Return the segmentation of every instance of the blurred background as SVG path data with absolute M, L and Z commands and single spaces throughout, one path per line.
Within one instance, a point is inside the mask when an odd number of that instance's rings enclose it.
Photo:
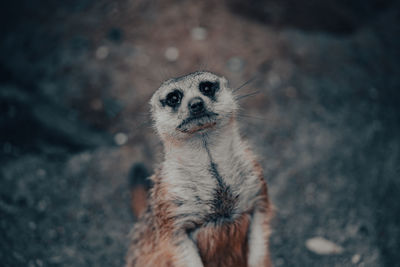
M 38 1 L 16 0 L 0 2 L 0 258 L 1 266 L 122 266 L 128 242 L 128 233 L 135 219 L 130 210 L 129 175 L 133 162 L 141 162 L 151 169 L 162 160 L 162 146 L 151 125 L 148 100 L 163 80 L 201 69 L 213 71 L 226 77 L 233 89 L 252 79 L 240 92 L 244 94 L 260 90 L 259 94 L 242 99 L 241 132 L 252 144 L 264 168 L 271 198 L 277 209 L 271 240 L 271 253 L 275 266 L 397 266 L 400 261 L 400 58 L 399 1 L 289 0 L 225 0 L 221 1 L 145 0 L 102 0 Z

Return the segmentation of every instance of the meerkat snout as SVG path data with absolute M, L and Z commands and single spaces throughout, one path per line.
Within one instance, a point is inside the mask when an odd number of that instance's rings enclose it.
M 190 112 L 190 115 L 195 116 L 200 116 L 204 114 L 205 114 L 205 108 L 204 101 L 199 97 L 195 97 L 190 100 L 188 104 L 188 108 Z

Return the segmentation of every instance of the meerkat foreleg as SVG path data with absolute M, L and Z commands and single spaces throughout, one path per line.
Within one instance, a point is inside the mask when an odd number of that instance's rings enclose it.
M 248 266 L 251 267 L 259 267 L 261 266 L 270 267 L 271 265 L 270 259 L 268 251 L 268 245 L 269 231 L 267 223 L 266 225 L 267 215 L 264 211 L 257 210 L 254 211 L 252 220 L 250 225 L 249 234 L 249 243 Z
M 179 262 L 181 266 L 202 267 L 204 266 L 200 257 L 197 246 L 195 244 L 191 238 L 186 234 L 182 233 L 178 239 L 177 242 L 178 250 L 180 253 Z

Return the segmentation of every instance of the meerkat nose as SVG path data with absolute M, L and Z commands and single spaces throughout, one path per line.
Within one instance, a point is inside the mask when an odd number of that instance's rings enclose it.
M 191 99 L 188 104 L 189 112 L 190 110 L 191 115 L 199 115 L 205 111 L 204 101 L 199 97 L 194 97 L 196 98 Z

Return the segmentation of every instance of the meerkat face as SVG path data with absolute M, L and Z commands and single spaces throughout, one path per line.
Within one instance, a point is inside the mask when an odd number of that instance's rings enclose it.
M 209 72 L 196 72 L 185 76 L 165 81 L 155 93 L 150 102 L 152 110 L 152 115 L 157 131 L 162 137 L 166 135 L 172 137 L 179 138 L 183 138 L 196 133 L 202 133 L 220 128 L 228 124 L 235 113 L 237 109 L 237 104 L 230 88 L 228 88 L 228 84 L 226 79 Z

